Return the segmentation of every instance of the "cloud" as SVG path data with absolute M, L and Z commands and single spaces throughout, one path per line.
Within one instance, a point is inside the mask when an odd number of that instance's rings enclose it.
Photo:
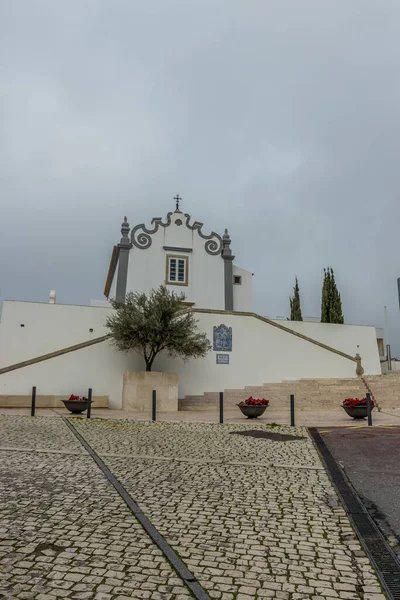
M 400 325 L 396 281 L 400 273 L 398 255 L 400 122 L 399 105 L 400 7 L 395 0 L 306 1 L 218 0 L 189 1 L 157 0 L 150 2 L 79 0 L 17 0 L 2 7 L 1 34 L 3 102 L 3 130 L 0 138 L 1 200 L 0 244 L 1 298 L 46 300 L 50 289 L 57 289 L 57 301 L 85 303 L 92 297 L 101 297 L 111 247 L 119 238 L 120 222 L 126 213 L 131 225 L 165 215 L 173 206 L 172 197 L 178 192 L 183 198 L 183 209 L 215 231 L 229 227 L 237 263 L 254 272 L 255 310 L 271 316 L 286 314 L 295 274 L 299 279 L 304 314 L 318 317 L 323 266 L 334 266 L 348 322 L 383 325 L 383 305 L 388 305 L 391 344 L 400 355 Z

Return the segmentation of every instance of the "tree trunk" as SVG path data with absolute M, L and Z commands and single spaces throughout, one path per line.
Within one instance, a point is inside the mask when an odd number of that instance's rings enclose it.
M 145 356 L 146 368 L 146 372 L 151 372 L 152 368 L 152 365 L 154 361 L 156 355 L 154 353 L 154 355 L 149 357 Z

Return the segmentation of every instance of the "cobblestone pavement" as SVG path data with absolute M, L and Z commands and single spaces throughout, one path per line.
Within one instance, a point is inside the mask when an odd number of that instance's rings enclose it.
M 55 418 L 35 417 L 33 420 L 31 417 L 0 415 L 0 448 L 7 449 L 38 450 L 55 451 L 53 452 L 67 451 L 73 453 L 83 454 L 85 452 L 78 440 L 74 437 L 61 419 Z
M 285 600 L 343 599 L 384 600 L 377 579 L 354 534 L 305 429 L 282 427 L 270 429 L 264 425 L 221 425 L 205 424 L 86 420 L 73 418 L 71 422 L 101 457 L 208 592 L 212 599 L 235 600 L 274 598 Z M 10 417 L 0 420 L 0 448 L 6 438 L 8 450 L 0 450 L 1 513 L 0 528 L 0 586 L 7 587 L 6 597 L 46 600 L 63 597 L 79 600 L 121 600 L 125 598 L 189 598 L 190 594 L 92 460 L 79 445 L 63 421 L 57 417 L 39 419 Z M 279 442 L 231 434 L 248 428 L 300 435 L 303 440 Z M 43 451 L 46 444 L 41 438 L 48 426 L 51 452 Z M 22 450 L 37 447 L 39 451 Z
M 0 598 L 51 600 L 66 598 L 81 600 L 104 600 L 133 598 L 185 600 L 192 596 L 170 565 L 133 516 L 117 493 L 60 418 L 15 418 L 0 421 L 0 444 L 5 438 L 9 446 L 18 447 L 18 451 L 0 450 Z M 45 432 L 49 434 L 49 452 L 43 450 L 46 446 Z M 40 444 L 41 452 L 25 451 Z
M 202 462 L 250 462 L 260 462 L 267 466 L 274 464 L 293 467 L 300 466 L 322 466 L 305 429 L 281 426 L 269 428 L 268 426 L 255 423 L 250 427 L 246 424 L 227 424 L 222 427 L 218 424 L 204 423 L 170 423 L 134 422 L 127 420 L 92 420 L 88 425 L 86 419 L 77 419 L 72 421 L 80 432 L 99 454 L 122 456 L 130 455 L 145 458 Z M 231 434 L 251 428 L 272 431 L 294 435 L 306 436 L 303 442 L 275 443 Z

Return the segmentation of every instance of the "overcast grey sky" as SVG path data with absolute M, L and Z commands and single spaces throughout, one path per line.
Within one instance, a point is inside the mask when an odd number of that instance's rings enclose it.
M 47 300 L 50 289 L 56 289 L 58 303 L 86 303 L 102 296 L 112 244 L 119 242 L 121 221 L 125 213 L 131 225 L 166 215 L 177 192 L 183 197 L 183 210 L 205 224 L 204 231 L 230 231 L 237 264 L 254 272 L 254 309 L 268 316 L 286 315 L 295 275 L 299 278 L 304 316 L 319 316 L 323 267 L 330 264 L 335 270 L 347 322 L 383 325 L 383 305 L 388 305 L 391 343 L 400 355 L 400 324 L 396 280 L 400 273 L 399 222 L 400 212 L 400 2 L 394 0 L 14 0 L 0 3 L 0 35 L 2 108 L 0 150 L 1 219 L 0 228 L 0 299 Z

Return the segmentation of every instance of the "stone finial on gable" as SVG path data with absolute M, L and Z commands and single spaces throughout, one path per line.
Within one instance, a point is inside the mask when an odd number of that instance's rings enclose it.
M 124 245 L 128 245 L 130 244 L 129 235 L 130 230 L 130 226 L 127 220 L 127 218 L 125 215 L 123 223 L 121 225 L 121 232 L 122 236 L 120 242 L 120 244 Z
M 227 229 L 225 229 L 225 233 L 222 237 L 223 246 L 222 251 L 222 258 L 225 260 L 233 260 L 235 256 L 232 256 L 232 251 L 230 247 L 231 242 L 231 238 L 230 237 Z

